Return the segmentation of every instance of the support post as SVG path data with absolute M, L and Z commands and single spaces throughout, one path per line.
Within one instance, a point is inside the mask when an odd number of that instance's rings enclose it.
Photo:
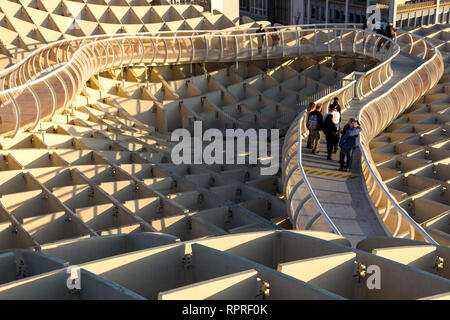
M 310 20 L 311 16 L 311 0 L 308 0 L 307 3 L 307 24 L 310 24 L 311 18 Z
M 436 0 L 436 6 L 435 21 L 434 23 L 437 24 L 439 23 L 439 16 L 440 4 L 440 0 Z
M 389 17 L 389 22 L 391 22 L 393 27 L 395 28 L 396 26 L 397 6 L 397 4 L 395 0 L 390 0 Z
M 345 0 L 345 22 L 347 25 L 348 21 L 348 12 L 349 0 Z

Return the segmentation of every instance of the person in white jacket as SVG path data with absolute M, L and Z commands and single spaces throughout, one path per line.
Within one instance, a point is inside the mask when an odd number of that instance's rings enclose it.
M 324 117 L 325 120 L 330 114 L 332 117 L 332 121 L 335 125 L 338 133 L 338 137 L 337 135 L 338 140 L 333 147 L 333 153 L 336 153 L 337 151 L 337 147 L 339 139 L 339 135 L 340 127 L 341 116 L 337 109 L 336 105 L 330 105 L 329 110 L 329 111 Z
M 335 124 L 337 129 L 339 130 L 340 118 L 341 117 L 339 112 L 337 111 L 336 106 L 330 104 L 329 111 L 324 117 L 325 120 L 327 116 L 331 114 L 332 116 L 332 120 L 334 124 Z

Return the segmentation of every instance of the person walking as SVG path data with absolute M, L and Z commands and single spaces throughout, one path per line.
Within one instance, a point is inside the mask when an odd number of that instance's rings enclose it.
M 323 125 L 323 130 L 326 138 L 327 148 L 327 160 L 332 160 L 331 155 L 333 153 L 333 149 L 336 147 L 339 140 L 338 135 L 338 129 L 335 124 L 333 120 L 333 113 L 331 112 L 325 115 L 325 119 Z M 339 115 L 336 111 L 335 113 Z
M 264 34 L 261 35 L 257 37 L 258 45 L 258 53 L 260 53 L 262 52 L 262 48 L 264 40 Z M 264 33 L 266 32 L 261 23 L 259 26 L 259 29 L 255 32 L 258 33 Z
M 389 22 L 385 30 L 385 36 L 394 41 L 395 39 L 396 32 L 398 29 L 393 27 L 392 23 Z M 389 42 L 386 47 L 386 49 L 387 51 L 390 47 L 390 42 Z
M 334 142 L 332 150 L 333 153 L 336 153 L 339 140 L 339 131 L 340 127 L 341 115 L 337 110 L 337 108 L 339 105 L 338 103 L 336 104 L 331 104 L 329 108 L 329 112 L 324 116 L 325 122 L 324 120 L 325 123 L 329 115 L 331 120 L 336 129 L 333 133 L 334 138 L 332 139 Z M 328 138 L 327 141 L 328 143 Z
M 321 137 L 321 133 L 323 125 L 322 107 L 321 104 L 317 104 L 314 111 L 311 112 L 308 116 L 307 123 L 307 127 L 310 132 L 311 138 L 312 149 L 312 153 L 315 154 L 319 153 L 319 146 Z
M 341 116 L 341 111 L 342 109 L 339 101 L 339 97 L 335 97 L 332 104 L 336 109 L 336 110 L 339 114 L 339 121 L 337 124 L 338 131 L 337 136 L 338 134 L 338 142 L 339 140 L 340 126 L 340 122 L 342 117 Z M 338 143 L 336 143 L 333 153 L 336 153 L 337 151 Z M 333 119 L 335 120 L 335 118 Z M 334 122 L 336 123 L 335 121 Z
M 356 148 L 359 136 L 362 129 L 359 125 L 358 121 L 354 119 L 351 123 L 349 127 L 345 132 L 341 139 L 340 144 L 341 149 L 340 152 L 340 166 L 339 171 L 350 171 L 352 167 L 353 155 Z M 345 157 L 347 161 L 345 162 Z
M 273 49 L 277 50 L 278 48 L 278 46 L 280 38 L 278 34 L 279 33 L 273 33 L 271 34 L 272 44 L 272 51 Z M 277 29 L 275 28 L 274 27 L 273 32 L 277 32 Z
M 314 102 L 310 102 L 307 108 L 307 117 L 309 117 L 309 114 L 313 111 L 314 111 L 316 106 Z M 308 128 L 308 131 L 307 146 L 305 146 L 309 149 L 313 148 L 312 147 L 311 140 L 311 133 Z

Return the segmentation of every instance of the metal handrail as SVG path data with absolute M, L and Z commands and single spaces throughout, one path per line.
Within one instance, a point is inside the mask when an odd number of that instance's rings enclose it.
M 350 85 L 356 83 L 356 80 L 352 80 L 344 78 L 339 80 L 339 82 L 335 84 L 313 93 L 310 99 L 304 99 L 296 104 L 297 105 L 297 109 L 306 108 L 310 101 L 319 101 L 325 99 L 331 95 L 335 96 L 337 91 L 338 92 Z M 275 120 L 277 124 L 281 124 L 292 117 L 291 115 L 285 115 Z M 352 81 L 343 87 L 343 81 L 348 80 L 346 81 Z M 290 123 L 295 123 L 293 122 L 291 121 Z
M 128 39 L 132 37 L 141 37 L 152 36 L 153 39 L 175 39 L 177 34 L 187 34 L 191 33 L 191 35 L 186 35 L 186 37 L 195 38 L 200 38 L 207 34 L 214 35 L 218 33 L 232 33 L 230 34 L 221 34 L 217 36 L 228 37 L 233 35 L 237 36 L 242 35 L 235 32 L 243 32 L 242 34 L 247 34 L 250 31 L 255 31 L 259 28 L 248 28 L 244 29 L 234 28 L 230 30 L 193 30 L 171 31 L 146 32 L 142 33 L 111 34 L 87 36 L 68 39 L 64 39 L 56 41 L 41 47 L 33 51 L 29 55 L 19 62 L 5 69 L 0 71 L 0 76 L 12 71 L 34 57 L 40 52 L 54 47 L 58 45 L 59 49 L 64 43 L 69 44 L 75 42 L 94 39 L 94 41 L 86 44 L 94 43 L 97 41 L 114 39 L 119 40 Z M 335 25 L 342 26 L 342 28 L 334 28 L 329 25 L 324 24 L 312 25 L 298 25 L 274 27 L 267 27 L 267 29 L 278 29 L 276 31 L 261 33 L 263 35 L 281 32 L 284 29 L 289 29 L 286 31 L 298 31 L 323 30 L 317 27 L 325 27 L 329 30 L 357 30 L 354 24 L 347 24 L 343 23 L 341 24 L 332 24 Z M 366 29 L 367 30 L 359 30 L 369 34 L 373 34 L 386 39 L 389 40 L 388 38 Z M 162 34 L 168 34 L 172 36 L 163 37 L 158 36 Z M 348 25 L 354 26 L 352 28 L 347 28 Z M 82 45 L 78 50 L 84 47 Z M 100 38 L 102 40 L 95 40 Z
M 71 58 L 65 65 L 70 64 L 77 52 L 81 50 L 87 46 L 96 43 L 102 43 L 110 40 L 114 37 L 114 41 L 123 40 L 129 40 L 132 34 L 129 34 L 121 38 L 119 35 L 113 35 L 107 38 L 105 38 L 109 36 L 93 36 L 78 38 L 75 40 L 62 40 L 37 50 L 32 54 L 20 63 L 15 65 L 11 68 L 7 69 L 0 73 L 0 74 L 8 72 L 18 68 L 22 64 L 26 62 L 27 60 L 32 58 L 44 50 L 49 48 L 53 49 L 58 44 L 58 50 L 61 46 L 61 43 L 70 41 L 71 43 L 80 41 L 80 39 L 82 43 L 85 39 L 94 39 L 94 41 L 86 44 L 77 50 Z M 23 85 L 13 87 L 3 91 L 0 94 L 6 95 L 8 93 L 18 90 L 23 89 L 27 87 L 35 84 L 39 81 L 47 79 L 49 77 L 59 70 L 61 71 L 61 68 L 57 68 L 59 69 L 54 70 L 42 78 L 36 79 L 33 81 L 24 83 Z M 175 37 L 156 37 L 162 39 L 172 39 Z M 219 37 L 229 37 L 229 35 L 219 35 Z M 196 36 L 189 37 L 192 38 L 202 37 L 198 35 Z M 289 29 L 292 27 L 286 27 L 283 29 Z M 253 30 L 253 29 L 246 29 L 243 31 Z M 96 40 L 99 38 L 103 38 L 102 40 Z M 142 33 L 145 34 L 152 34 L 150 33 Z M 168 33 L 174 33 L 172 32 L 165 32 Z M 340 30 L 339 28 L 334 30 Z M 206 31 L 204 31 L 210 33 L 212 32 Z M 153 36 L 151 39 L 155 39 Z M 138 38 L 142 39 L 141 37 Z
M 0 73 L 0 75 L 13 71 L 31 59 L 34 59 L 37 55 L 45 50 L 52 49 L 59 45 L 58 50 L 63 42 L 82 44 L 84 40 L 95 39 L 91 42 L 86 43 L 79 47 L 68 60 L 59 67 L 39 78 L 0 92 L 0 94 L 10 96 L 14 92 L 28 88 L 37 83 L 43 82 L 53 75 L 67 68 L 72 65 L 76 58 L 84 54 L 83 49 L 96 44 L 101 44 L 113 40 L 117 42 L 121 40 L 129 40 L 133 37 L 140 40 L 145 39 L 153 39 L 157 40 L 166 39 L 180 39 L 180 37 L 155 37 L 154 34 L 185 34 L 190 32 L 184 31 L 176 32 L 170 31 L 165 32 L 111 35 L 93 36 L 60 41 L 36 50 L 29 56 L 21 62 Z M 192 31 L 193 35 L 184 37 L 189 39 L 198 38 L 205 38 L 205 35 L 198 35 L 203 32 L 213 36 L 221 37 L 242 36 L 239 32 L 243 32 L 243 36 L 250 31 L 256 30 L 256 28 L 250 28 L 246 29 L 236 29 L 221 31 L 213 31 L 209 30 L 203 31 Z M 320 25 L 308 25 L 304 26 L 295 26 L 277 27 L 278 30 L 274 32 L 267 32 L 265 34 L 290 32 L 295 31 L 309 31 L 314 30 L 314 34 L 322 30 Z M 372 34 L 379 38 L 383 38 L 391 42 L 392 46 L 396 48 L 394 55 L 391 56 L 381 64 L 365 73 L 365 77 L 378 69 L 390 63 L 395 56 L 400 52 L 399 45 L 388 38 L 378 35 L 373 32 L 366 30 L 358 30 L 364 34 Z M 330 28 L 330 24 L 324 24 L 323 27 L 330 32 L 330 30 L 337 31 L 342 30 L 349 31 L 357 30 L 355 24 L 352 29 L 340 28 Z M 320 205 L 319 210 L 326 215 L 326 213 Z M 304 177 L 306 177 L 303 168 L 300 171 Z M 308 189 L 313 195 L 314 193 L 310 185 Z M 229 32 L 234 34 L 223 34 L 215 35 L 218 33 L 226 33 Z M 145 35 L 154 35 L 150 37 L 145 37 Z M 299 151 L 301 151 L 301 144 L 299 144 Z M 318 201 L 314 194 L 314 201 Z M 301 133 L 301 126 L 298 131 Z M 19 121 L 18 116 L 15 120 Z M 301 142 L 301 136 L 298 141 Z M 299 169 L 302 163 L 299 163 Z M 345 23 L 341 25 L 347 26 Z M 122 52 L 122 60 L 123 58 L 123 50 Z M 429 43 L 429 41 L 425 40 L 424 41 Z M 434 46 L 431 47 L 435 50 Z
M 334 232 L 339 231 L 335 225 L 334 225 L 329 217 L 321 205 L 316 196 L 310 185 L 306 175 L 301 164 L 301 155 L 302 141 L 303 137 L 301 132 L 302 128 L 302 120 L 304 119 L 305 111 L 298 122 L 298 163 L 297 165 L 302 176 L 304 182 L 308 189 L 309 193 L 317 207 L 320 213 L 324 218 L 333 230 Z M 424 238 L 432 243 L 436 242 L 424 231 L 422 227 L 418 226 L 414 221 L 397 203 L 393 202 L 395 207 L 404 215 L 411 224 L 417 228 Z M 437 52 L 431 42 L 421 37 L 417 37 L 423 40 L 435 50 L 433 57 L 420 66 L 423 67 L 432 61 L 435 56 Z M 379 181 L 375 174 L 373 169 L 368 161 L 365 153 L 363 148 L 361 148 L 364 158 L 371 173 L 375 178 L 378 183 Z M 361 80 L 365 78 L 375 70 L 370 70 L 365 72 L 360 79 Z M 387 192 L 387 196 L 390 201 L 394 201 L 391 195 Z M 410 36 L 411 42 L 412 40 L 411 46 L 413 46 L 416 41 Z M 426 56 L 427 46 L 424 49 L 424 57 Z M 294 121 L 291 126 L 288 132 L 289 132 L 294 125 L 295 121 Z M 382 190 L 386 193 L 387 189 L 383 187 Z M 391 62 L 394 57 L 393 57 L 387 61 Z M 400 83 L 407 80 L 404 78 Z M 377 66 L 376 69 L 380 68 L 382 66 Z M 421 67 L 414 71 L 417 72 Z M 354 81 L 353 82 L 348 85 L 352 85 Z M 396 55 L 400 52 L 398 52 L 394 55 Z M 358 83 L 362 83 L 359 80 Z M 337 93 L 333 93 L 334 96 Z M 323 99 L 326 100 L 326 97 Z M 289 134 L 286 136 L 289 137 Z M 387 81 L 388 79 L 384 80 Z M 368 105 L 364 106 L 367 107 Z
M 401 213 L 403 217 L 407 219 L 409 223 L 413 225 L 421 234 L 428 241 L 433 244 L 438 245 L 438 243 L 428 235 L 428 233 L 416 222 L 410 216 L 398 203 L 390 193 L 383 182 L 379 180 L 370 163 L 364 150 L 360 142 L 360 147 L 361 153 L 373 178 L 374 178 L 376 182 L 388 199 L 397 210 Z
M 298 145 L 298 161 L 297 165 L 300 172 L 303 178 L 303 180 L 310 194 L 320 213 L 325 220 L 332 229 L 335 234 L 342 236 L 341 232 L 339 230 L 330 218 L 322 206 L 310 184 L 303 167 L 301 164 L 302 160 L 302 147 L 301 149 L 303 139 L 301 131 L 302 124 L 306 114 L 306 109 L 298 122 L 298 134 L 299 138 Z
M 303 124 L 306 114 L 306 110 L 296 118 L 300 118 L 293 121 L 291 127 L 288 132 L 287 137 L 290 136 L 289 133 L 294 125 L 298 123 L 298 128 L 297 132 L 298 136 L 298 150 L 297 167 L 302 177 L 302 181 L 304 182 L 307 187 L 309 193 L 320 213 L 331 228 L 337 235 L 342 235 L 339 230 L 329 217 L 325 210 L 321 205 L 318 199 L 311 186 L 308 178 L 303 168 L 302 163 L 302 141 L 303 137 L 302 132 Z M 326 95 L 313 101 L 316 103 L 320 103 L 320 101 L 326 100 L 339 94 L 347 90 L 357 82 L 354 80 L 344 86 L 332 92 L 330 92 Z M 284 183 L 287 184 L 287 179 Z M 283 152 L 283 158 L 285 155 Z M 291 177 L 287 177 L 288 180 Z
M 428 241 L 433 244 L 437 245 L 438 243 L 428 235 L 428 233 L 399 205 L 397 200 L 393 197 L 386 186 L 383 181 L 380 180 L 372 167 L 371 163 L 369 160 L 361 141 L 360 140 L 359 144 L 362 156 L 372 176 L 377 184 L 380 188 L 383 193 L 391 203 L 400 213 L 414 228 L 418 230 L 421 235 Z M 438 54 L 436 47 L 428 40 L 418 35 L 413 35 L 423 41 L 424 40 L 434 51 L 433 56 L 413 71 L 409 75 L 415 74 L 424 68 L 436 58 Z M 373 103 L 383 98 L 392 92 L 396 87 L 409 80 L 409 76 L 399 81 L 395 86 L 391 88 L 383 94 L 372 100 L 361 109 L 358 115 L 359 121 L 363 112 Z

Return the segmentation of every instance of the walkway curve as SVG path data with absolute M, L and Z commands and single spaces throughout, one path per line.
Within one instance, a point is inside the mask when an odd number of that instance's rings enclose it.
M 173 32 L 166 36 L 146 34 L 104 36 L 79 38 L 57 42 L 37 50 L 22 62 L 0 73 L 0 100 L 2 104 L 0 111 L 1 127 L 0 136 L 14 136 L 18 131 L 33 128 L 42 120 L 50 118 L 56 113 L 65 111 L 76 96 L 82 91 L 84 83 L 92 76 L 106 69 L 143 65 L 157 65 L 201 63 L 210 62 L 230 62 L 267 59 L 321 54 L 361 54 L 386 62 L 383 66 L 399 51 L 398 46 L 391 46 L 389 50 L 380 52 L 373 50 L 382 37 L 370 32 L 338 25 L 337 27 L 329 26 L 317 26 L 313 29 L 309 26 L 287 26 L 276 31 L 280 36 L 280 45 L 275 50 L 269 46 L 268 33 L 262 44 L 261 50 L 258 50 L 258 42 L 261 36 L 254 33 L 255 29 L 238 29 L 230 31 L 210 32 L 198 35 L 202 31 L 193 31 L 190 36 L 173 36 Z M 389 70 L 378 66 L 372 73 L 375 82 L 388 76 Z M 359 85 L 359 91 L 369 90 L 371 75 L 368 81 Z
M 401 208 L 381 181 L 368 151 L 368 142 L 380 132 L 408 107 L 437 83 L 443 71 L 443 62 L 439 52 L 431 43 L 421 37 L 400 31 L 399 38 L 409 37 L 414 39 L 414 46 L 404 46 L 400 40 L 401 54 L 392 60 L 393 77 L 362 100 L 354 100 L 344 106 L 343 118 L 358 117 L 364 130 L 361 139 L 362 157 L 354 160 L 362 163 L 363 177 L 351 180 L 347 177 L 331 178 L 318 175 L 307 175 L 303 167 L 312 167 L 324 172 L 338 168 L 336 162 L 332 168 L 326 161 L 308 156 L 308 159 L 302 158 L 302 137 L 306 137 L 306 131 L 303 113 L 297 118 L 298 124 L 293 124 L 286 138 L 291 144 L 285 145 L 285 153 L 292 157 L 283 159 L 286 174 L 285 181 L 288 202 L 291 218 L 298 229 L 328 230 L 346 236 L 354 243 L 365 237 L 386 235 L 413 239 L 435 243 L 433 239 Z M 322 103 L 325 111 L 334 96 L 329 96 L 315 101 Z M 332 200 L 339 202 L 339 206 L 333 205 Z M 336 91 L 337 96 L 343 92 Z

